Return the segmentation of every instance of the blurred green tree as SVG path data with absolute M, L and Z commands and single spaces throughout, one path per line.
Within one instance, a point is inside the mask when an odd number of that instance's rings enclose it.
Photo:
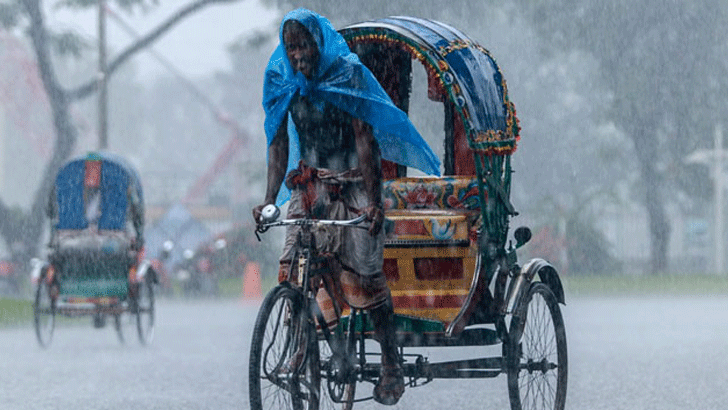
M 0 198 L 0 235 L 6 242 L 14 260 L 26 262 L 37 253 L 43 232 L 44 210 L 56 170 L 70 157 L 78 138 L 78 129 L 70 113 L 71 104 L 93 95 L 99 88 L 98 78 L 92 77 L 74 87 L 68 87 L 60 81 L 57 71 L 58 58 L 70 55 L 79 57 L 90 51 L 80 36 L 72 31 L 54 32 L 48 26 L 44 16 L 45 6 L 43 0 L 0 0 L 0 26 L 7 30 L 25 33 L 32 47 L 42 83 L 49 102 L 56 139 L 50 159 L 45 166 L 40 184 L 36 189 L 30 209 L 20 212 L 10 207 Z M 128 46 L 107 63 L 107 77 L 112 76 L 126 62 L 137 53 L 153 43 L 183 20 L 210 5 L 233 2 L 238 0 L 195 0 L 182 7 L 150 32 Z M 109 0 L 121 9 L 129 13 L 158 4 L 158 0 Z M 98 7 L 98 0 L 62 0 L 54 3 L 54 7 L 82 10 Z

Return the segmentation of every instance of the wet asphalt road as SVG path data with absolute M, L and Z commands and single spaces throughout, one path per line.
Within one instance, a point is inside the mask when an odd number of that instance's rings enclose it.
M 155 339 L 149 347 L 140 347 L 132 328 L 127 328 L 127 344 L 120 344 L 111 326 L 98 330 L 92 328 L 90 322 L 57 328 L 52 346 L 45 350 L 38 348 L 32 328 L 0 329 L 0 409 L 247 409 L 247 365 L 250 334 L 257 310 L 255 304 L 236 301 L 196 301 L 162 300 L 158 302 Z M 723 410 L 728 408 L 728 328 L 728 296 L 686 297 L 567 298 L 568 305 L 563 308 L 567 330 L 569 361 L 568 409 L 660 409 Z M 393 409 L 509 409 L 505 375 L 495 379 L 474 381 L 437 381 L 408 391 Z M 473 350 L 448 348 L 421 350 L 432 362 L 468 356 Z M 386 408 L 373 402 L 355 404 L 355 409 Z

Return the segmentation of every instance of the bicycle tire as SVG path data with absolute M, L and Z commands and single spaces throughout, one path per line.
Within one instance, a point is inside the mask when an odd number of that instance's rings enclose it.
M 506 348 L 506 367 L 511 410 L 563 410 L 565 406 L 568 368 L 565 326 L 557 300 L 550 288 L 545 283 L 535 282 L 530 287 L 517 309 L 510 326 L 508 344 Z
M 320 372 L 318 348 L 313 320 L 303 308 L 303 294 L 287 285 L 279 285 L 267 294 L 262 304 L 257 317 L 252 337 L 249 366 L 249 389 L 251 410 L 289 409 L 294 410 L 317 410 L 319 405 L 320 391 Z M 300 346 L 306 347 L 303 359 L 294 369 L 285 369 L 286 365 L 291 363 L 291 358 Z

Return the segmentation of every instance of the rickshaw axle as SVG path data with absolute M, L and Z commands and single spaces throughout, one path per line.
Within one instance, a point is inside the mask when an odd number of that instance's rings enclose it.
M 545 373 L 558 367 L 555 363 L 550 362 L 545 358 L 540 361 L 535 362 L 531 359 L 528 360 L 528 362 L 522 365 L 522 369 L 526 370 L 530 373 L 541 371 L 540 372 L 545 374 Z
M 405 377 L 412 379 L 425 379 L 429 381 L 433 379 L 469 379 L 492 378 L 496 377 L 503 373 L 503 369 L 504 361 L 502 357 L 494 357 L 462 360 L 430 363 L 422 356 L 418 356 L 418 359 L 413 363 L 404 363 L 402 366 Z M 373 363 L 367 363 L 362 369 L 360 373 L 363 380 L 376 380 L 379 376 L 381 365 Z

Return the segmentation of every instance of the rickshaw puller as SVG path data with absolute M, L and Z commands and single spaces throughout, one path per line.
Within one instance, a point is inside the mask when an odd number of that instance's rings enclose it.
M 268 173 L 265 203 L 253 208 L 253 216 L 259 223 L 263 205 L 284 202 L 289 188 L 291 192 L 288 218 L 314 217 L 324 219 L 350 219 L 363 211 L 372 222 L 369 231 L 337 227 L 315 232 L 319 252 L 332 255 L 329 289 L 335 289 L 334 301 L 322 288 L 316 297 L 328 320 L 337 320 L 339 297 L 352 306 L 369 310 L 382 351 L 382 373 L 373 395 L 382 404 L 395 404 L 404 392 L 404 378 L 397 349 L 391 297 L 382 268 L 384 235 L 381 229 L 383 218 L 381 194 L 381 157 L 439 175 L 439 160 L 417 132 L 405 114 L 395 106 L 371 73 L 349 49 L 345 41 L 328 20 L 309 10 L 297 9 L 284 16 L 280 31 L 281 43 L 271 57 L 266 70 L 264 87 L 265 129 L 268 142 Z M 296 239 L 298 228 L 288 227 L 279 280 L 287 280 L 291 268 L 290 251 Z M 285 176 L 289 162 L 300 165 Z M 285 177 L 287 186 L 278 196 Z M 386 156 L 379 151 L 386 147 Z M 288 127 L 288 117 L 294 126 Z

